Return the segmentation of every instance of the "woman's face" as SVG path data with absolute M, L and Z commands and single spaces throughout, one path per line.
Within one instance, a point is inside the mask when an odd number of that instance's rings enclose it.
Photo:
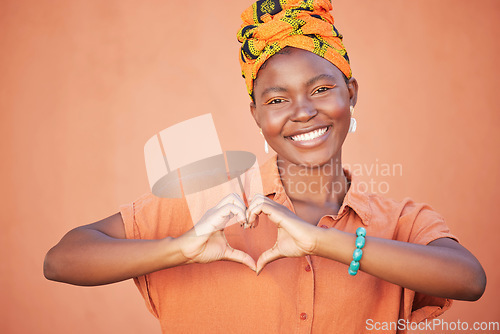
M 295 48 L 286 48 L 285 54 L 277 54 L 271 57 L 260 70 L 254 84 L 254 100 L 251 104 L 251 112 L 269 145 L 277 152 L 280 159 L 284 159 L 294 164 L 310 166 L 319 166 L 341 157 L 341 148 L 349 129 L 350 121 L 350 105 L 355 106 L 358 87 L 355 79 L 351 78 L 347 85 L 341 71 L 327 60 L 311 52 Z

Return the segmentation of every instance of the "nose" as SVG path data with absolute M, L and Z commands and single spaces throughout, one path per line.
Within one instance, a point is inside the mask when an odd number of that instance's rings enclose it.
M 298 101 L 290 118 L 291 121 L 298 122 L 307 122 L 318 114 L 318 112 L 315 107 L 313 103 L 307 98 L 305 98 L 300 101 Z

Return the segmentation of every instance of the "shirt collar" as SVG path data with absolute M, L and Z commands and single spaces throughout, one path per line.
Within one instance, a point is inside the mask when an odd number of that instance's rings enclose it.
M 350 207 L 360 217 L 364 225 L 369 225 L 371 218 L 372 211 L 370 205 L 370 196 L 364 192 L 360 191 L 361 184 L 357 176 L 353 175 L 347 168 L 342 168 L 350 184 L 349 190 L 344 198 L 343 202 L 337 216 L 342 216 Z M 283 195 L 287 197 L 279 173 L 277 165 L 277 154 L 274 154 L 273 157 L 269 158 L 260 168 L 264 194 L 265 195 L 275 194 L 275 196 L 279 196 Z

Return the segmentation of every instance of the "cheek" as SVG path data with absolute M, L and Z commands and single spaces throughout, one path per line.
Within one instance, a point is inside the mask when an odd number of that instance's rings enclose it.
M 321 110 L 328 114 L 328 117 L 335 121 L 339 122 L 350 121 L 350 106 L 349 101 L 345 102 L 343 100 L 334 99 L 327 101 L 325 101 L 318 106 L 318 110 Z
M 336 120 L 339 121 L 343 121 L 341 122 L 348 120 L 350 121 L 350 112 L 349 107 L 343 107 L 345 108 L 334 109 L 331 113 L 331 117 Z
M 350 111 L 348 106 L 347 108 L 346 108 L 342 110 L 338 110 L 336 113 L 336 118 L 337 128 L 338 128 L 340 133 L 342 133 L 342 137 L 346 135 L 350 126 L 351 120 L 351 116 Z
M 262 114 L 262 121 L 261 123 L 263 131 L 269 136 L 280 136 L 284 126 L 287 120 L 287 116 L 285 112 L 278 112 L 267 112 Z

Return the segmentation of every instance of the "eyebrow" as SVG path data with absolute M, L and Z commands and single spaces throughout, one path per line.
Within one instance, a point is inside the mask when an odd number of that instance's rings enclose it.
M 306 86 L 310 86 L 314 84 L 316 82 L 322 79 L 329 79 L 334 81 L 336 80 L 335 76 L 328 74 L 321 74 L 315 77 L 314 77 L 308 81 L 307 80 Z
M 282 87 L 270 87 L 266 89 L 261 93 L 261 97 L 262 97 L 271 92 L 287 92 L 288 90 L 286 88 Z

